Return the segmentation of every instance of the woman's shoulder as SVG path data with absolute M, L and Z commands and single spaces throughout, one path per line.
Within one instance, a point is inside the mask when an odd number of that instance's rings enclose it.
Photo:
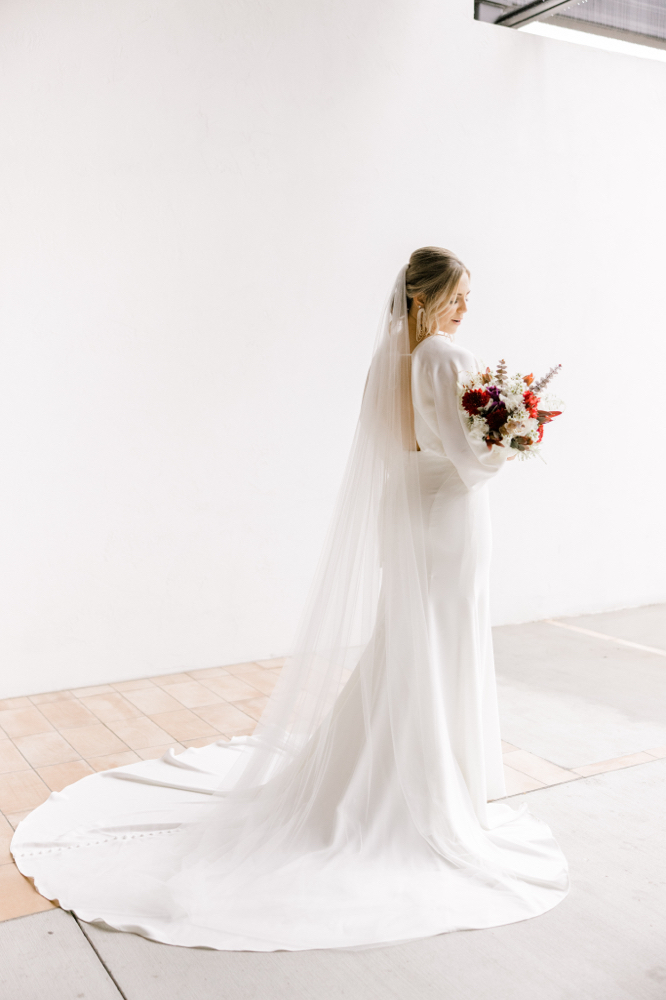
M 476 370 L 478 366 L 477 361 L 473 353 L 466 348 L 450 341 L 447 337 L 439 335 L 429 337 L 418 345 L 414 353 L 417 363 L 429 366 L 437 366 L 443 363 L 459 370 Z

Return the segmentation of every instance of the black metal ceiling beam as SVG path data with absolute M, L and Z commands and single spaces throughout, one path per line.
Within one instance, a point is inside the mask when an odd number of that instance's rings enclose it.
M 530 0 L 532 1 L 519 7 L 510 9 L 498 17 L 495 23 L 500 25 L 518 28 L 531 22 L 538 20 L 545 15 L 570 6 L 578 0 Z

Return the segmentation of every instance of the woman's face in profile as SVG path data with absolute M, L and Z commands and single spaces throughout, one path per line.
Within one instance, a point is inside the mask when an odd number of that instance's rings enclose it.
M 470 293 L 470 279 L 466 272 L 462 276 L 455 292 L 451 299 L 443 303 L 437 314 L 437 327 L 440 332 L 451 334 L 455 334 L 458 329 L 467 310 L 467 300 Z

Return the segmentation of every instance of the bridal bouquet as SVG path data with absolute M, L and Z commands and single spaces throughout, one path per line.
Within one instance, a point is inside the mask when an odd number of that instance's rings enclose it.
M 533 375 L 508 375 L 506 364 L 501 360 L 494 375 L 488 367 L 485 372 L 466 375 L 459 383 L 459 400 L 472 437 L 484 441 L 489 449 L 496 447 L 508 447 L 518 452 L 520 458 L 527 458 L 539 453 L 539 445 L 543 436 L 544 426 L 561 413 L 561 410 L 549 408 L 555 403 L 541 394 L 562 366 L 556 365 L 542 378 L 535 383 Z

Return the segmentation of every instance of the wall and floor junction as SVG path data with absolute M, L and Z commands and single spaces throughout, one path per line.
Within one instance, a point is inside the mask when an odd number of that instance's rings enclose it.
M 435 243 L 456 249 L 473 271 L 472 308 L 460 339 L 484 359 L 539 373 L 561 361 L 558 388 L 568 408 L 547 436 L 546 463 L 515 463 L 493 487 L 495 550 L 492 604 L 497 625 L 649 604 L 666 599 L 659 547 L 663 540 L 660 373 L 663 366 L 663 250 L 666 68 L 660 63 L 572 45 L 474 21 L 469 0 L 312 3 L 108 0 L 7 0 L 0 12 L 2 278 L 0 395 L 1 551 L 0 696 L 22 695 L 279 656 L 287 652 L 328 522 L 354 427 L 379 313 L 395 273 L 416 246 Z

